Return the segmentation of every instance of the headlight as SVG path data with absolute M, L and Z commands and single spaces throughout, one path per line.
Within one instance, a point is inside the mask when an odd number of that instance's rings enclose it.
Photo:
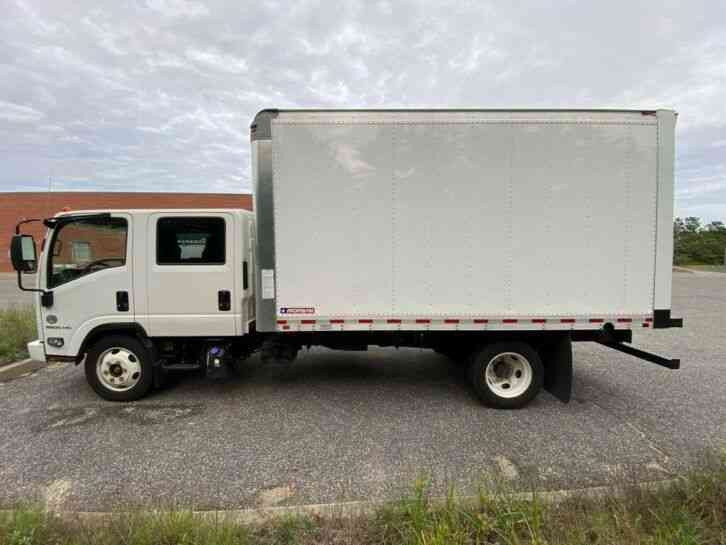
M 64 342 L 63 338 L 53 337 L 47 338 L 47 342 L 50 346 L 58 348 L 63 347 L 64 343 Z

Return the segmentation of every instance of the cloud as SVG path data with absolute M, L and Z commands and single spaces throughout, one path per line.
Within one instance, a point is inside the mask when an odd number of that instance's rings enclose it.
M 0 120 L 12 123 L 23 123 L 36 122 L 40 120 L 44 117 L 43 113 L 31 107 L 0 101 Z
M 213 50 L 205 50 L 191 49 L 186 52 L 187 59 L 191 60 L 205 68 L 225 73 L 236 74 L 244 73 L 248 71 L 247 63 L 244 58 L 239 58 Z
M 209 12 L 208 8 L 202 3 L 185 0 L 147 0 L 146 5 L 149 9 L 165 16 L 174 18 L 181 17 L 195 18 L 207 15 Z
M 726 159 L 724 152 L 726 136 L 726 5 L 716 1 L 634 3 L 618 0 L 604 4 L 580 2 L 518 4 L 440 0 L 435 2 L 340 0 L 230 2 L 226 0 L 151 0 L 56 3 L 26 0 L 4 0 L 0 28 L 3 44 L 0 55 L 0 191 L 46 187 L 48 175 L 66 189 L 206 191 L 250 191 L 248 125 L 258 110 L 270 107 L 479 107 L 674 108 L 678 110 L 676 207 L 679 215 L 708 214 L 704 219 L 726 219 Z

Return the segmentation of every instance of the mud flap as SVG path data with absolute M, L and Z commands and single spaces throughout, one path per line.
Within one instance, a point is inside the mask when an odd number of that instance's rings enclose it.
M 570 401 L 572 392 L 573 376 L 572 342 L 569 333 L 561 335 L 558 335 L 550 342 L 541 347 L 540 354 L 545 369 L 544 386 L 545 389 L 562 402 L 567 403 Z

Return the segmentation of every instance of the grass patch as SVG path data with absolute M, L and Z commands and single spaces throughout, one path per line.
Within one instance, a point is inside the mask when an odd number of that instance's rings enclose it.
M 463 503 L 451 490 L 444 502 L 431 500 L 427 483 L 418 482 L 409 496 L 379 509 L 371 515 L 354 518 L 326 518 L 299 516 L 277 518 L 256 524 L 242 524 L 227 520 L 199 516 L 187 511 L 137 512 L 112 516 L 103 522 L 71 521 L 32 507 L 19 508 L 12 513 L 0 514 L 0 545 L 62 544 L 67 545 L 189 545 L 204 544 L 227 545 L 239 544 L 288 545 L 337 544 L 428 545 L 489 544 L 515 545 L 572 544 L 630 544 L 667 545 L 726 544 L 726 455 L 706 468 L 695 471 L 667 488 L 646 491 L 636 487 L 625 488 L 620 494 L 595 499 L 575 498 L 557 503 L 544 503 L 535 494 L 525 500 L 501 493 L 482 491 L 477 501 Z
M 0 311 L 0 365 L 13 362 L 28 357 L 26 347 L 27 343 L 37 338 L 37 331 L 34 311 L 32 307 L 25 306 L 23 307 L 13 307 L 6 309 Z

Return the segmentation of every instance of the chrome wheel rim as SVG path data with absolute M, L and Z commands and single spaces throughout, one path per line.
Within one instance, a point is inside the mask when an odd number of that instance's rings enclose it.
M 131 351 L 122 347 L 112 347 L 103 352 L 99 357 L 96 364 L 96 371 L 98 379 L 103 386 L 111 391 L 120 392 L 128 391 L 138 384 L 141 379 L 142 373 L 141 364 L 139 358 Z
M 525 357 L 518 353 L 510 352 L 506 352 L 495 355 L 487 364 L 484 370 L 484 378 L 489 389 L 498 396 L 504 398 L 515 398 L 525 393 L 532 383 L 533 377 L 533 371 L 530 363 Z

